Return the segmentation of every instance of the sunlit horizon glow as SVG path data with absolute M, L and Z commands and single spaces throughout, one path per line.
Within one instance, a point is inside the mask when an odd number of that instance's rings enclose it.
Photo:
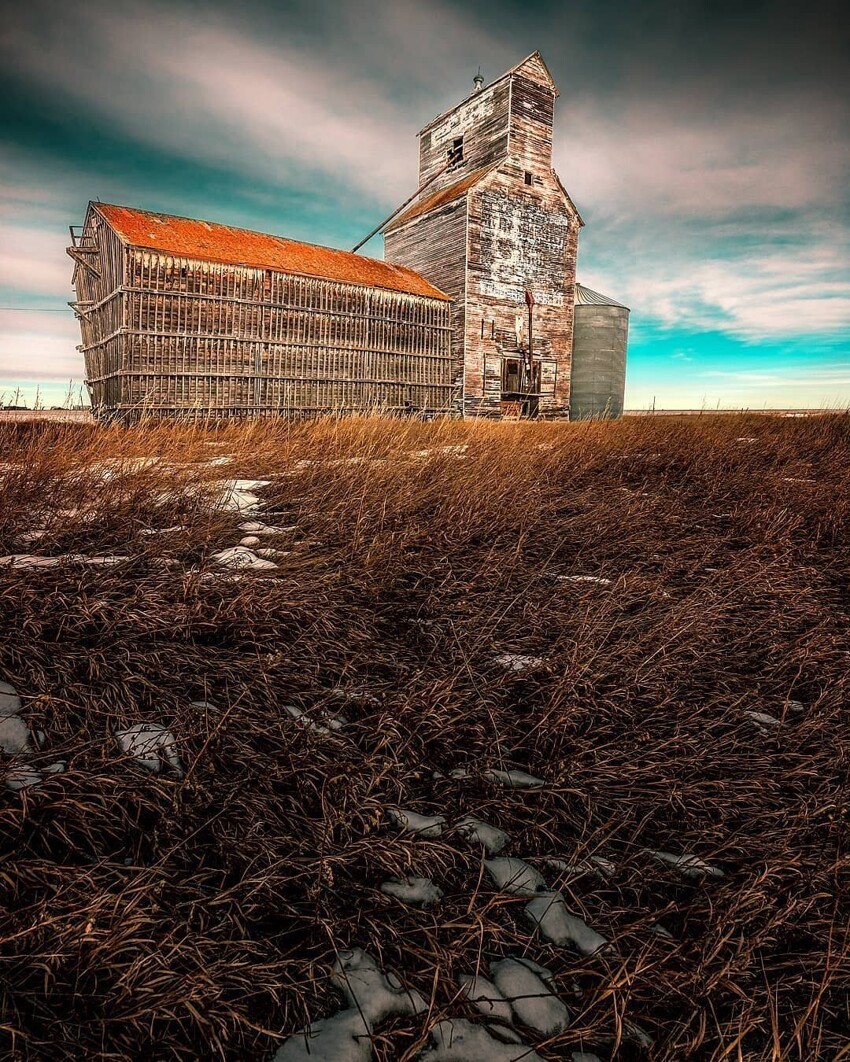
M 632 307 L 626 402 L 627 408 L 832 408 L 850 405 L 850 129 L 847 58 L 816 3 L 803 22 L 792 4 L 686 5 L 672 18 L 667 4 L 559 3 L 465 3 L 371 0 L 361 5 L 299 0 L 284 6 L 253 0 L 235 13 L 229 5 L 92 0 L 84 6 L 34 0 L 9 13 L 0 34 L 3 129 L 0 156 L 0 396 L 59 405 L 84 374 L 71 300 L 68 224 L 80 224 L 89 198 L 214 220 L 348 249 L 414 190 L 417 129 L 467 93 L 479 64 L 490 81 L 527 54 L 540 48 L 561 90 L 556 115 L 555 166 L 586 222 L 579 244 L 579 280 Z M 374 238 L 363 251 L 380 258 L 382 241 Z

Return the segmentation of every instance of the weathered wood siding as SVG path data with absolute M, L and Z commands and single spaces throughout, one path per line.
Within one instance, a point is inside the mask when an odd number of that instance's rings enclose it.
M 80 254 L 75 262 L 72 280 L 76 294 L 75 308 L 81 327 L 81 344 L 79 349 L 83 352 L 93 407 L 119 405 L 123 400 L 122 394 L 120 333 L 122 324 L 121 290 L 124 278 L 124 248 L 117 236 L 96 212 L 89 210 L 78 243 Z
M 496 163 L 505 157 L 508 151 L 510 92 L 509 78 L 471 97 L 435 124 L 427 128 L 420 136 L 419 184 L 421 185 L 446 164 L 448 153 L 456 137 L 464 136 L 463 165 L 445 172 L 430 186 L 429 193 L 450 184 L 469 171 Z
M 179 258 L 121 243 L 103 220 L 98 227 L 89 215 L 82 238 L 98 248 L 93 264 L 100 277 L 80 264 L 74 267 L 86 369 L 94 412 L 127 415 L 144 411 L 231 416 L 283 413 L 305 414 L 330 411 L 413 408 L 447 412 L 453 402 L 450 303 L 441 299 L 265 269 Z
M 442 175 L 428 191 L 457 182 L 465 174 L 484 166 L 493 167 L 453 204 L 424 213 L 386 234 L 386 259 L 410 266 L 455 298 L 453 353 L 462 359 L 463 412 L 473 415 L 499 416 L 501 411 L 502 369 L 504 358 L 518 359 L 527 326 L 526 288 L 535 296 L 532 344 L 541 379 L 539 411 L 542 416 L 567 416 L 569 408 L 576 260 L 580 219 L 552 169 L 552 139 L 556 90 L 542 61 L 535 55 L 507 75 L 424 128 L 420 138 L 420 182 L 442 167 L 455 136 L 464 135 L 464 164 Z
M 464 373 L 464 358 L 467 213 L 465 195 L 447 205 L 386 234 L 385 239 L 385 257 L 389 261 L 402 263 L 415 270 L 453 299 L 451 322 L 452 381 L 454 390 L 454 407 L 460 410 Z
M 524 172 L 510 162 L 482 181 L 471 193 L 469 199 L 465 382 L 466 409 L 469 414 L 498 415 L 500 407 L 502 359 L 519 357 L 520 343 L 527 329 L 526 288 L 534 295 L 532 349 L 541 366 L 540 414 L 545 416 L 568 415 L 576 256 L 579 222 L 567 206 L 553 173 L 536 173 L 532 187 L 524 184 Z

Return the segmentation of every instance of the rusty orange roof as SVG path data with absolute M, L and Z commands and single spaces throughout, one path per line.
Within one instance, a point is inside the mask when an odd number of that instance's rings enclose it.
M 415 202 L 401 214 L 385 227 L 384 231 L 389 232 L 418 216 L 449 203 L 464 194 L 489 172 L 502 163 L 497 163 L 471 172 L 453 184 L 440 189 L 422 199 Z
M 294 274 L 325 278 L 334 281 L 363 285 L 450 301 L 448 296 L 411 269 L 349 252 L 225 225 L 109 204 L 91 203 L 92 207 L 104 218 L 122 240 L 130 245 L 174 256 L 223 263 L 230 263 Z

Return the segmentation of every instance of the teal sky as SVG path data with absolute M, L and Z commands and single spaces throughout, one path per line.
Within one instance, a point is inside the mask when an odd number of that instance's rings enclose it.
M 818 0 L 803 11 L 790 3 L 675 2 L 431 3 L 401 0 L 223 3 L 34 0 L 4 5 L 0 39 L 0 392 L 58 403 L 82 373 L 66 248 L 69 223 L 79 224 L 90 198 L 216 220 L 348 248 L 414 190 L 417 129 L 467 94 L 479 64 L 488 81 L 539 48 L 559 85 L 554 164 L 587 223 L 580 238 L 579 279 L 633 308 L 626 405 L 659 408 L 836 406 L 850 404 L 850 123 L 847 33 L 843 6 Z M 381 256 L 377 238 L 364 251 Z

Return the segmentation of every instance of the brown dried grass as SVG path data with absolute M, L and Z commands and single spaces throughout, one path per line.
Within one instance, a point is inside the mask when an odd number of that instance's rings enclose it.
M 0 792 L 0 1051 L 17 1058 L 266 1058 L 285 1034 L 339 1005 L 326 975 L 337 948 L 361 944 L 433 1002 L 429 1020 L 463 1012 L 454 979 L 494 956 L 521 951 L 552 967 L 574 1016 L 571 1028 L 539 1051 L 554 1061 L 581 1045 L 608 1058 L 638 1056 L 621 1038 L 624 1020 L 636 1020 L 656 1038 L 653 1058 L 832 1059 L 848 1056 L 850 965 L 847 830 L 850 568 L 850 419 L 828 415 L 801 420 L 709 417 L 569 425 L 396 422 L 370 418 L 224 426 L 0 426 L 0 552 L 116 552 L 133 556 L 120 568 L 7 571 L 0 575 L 0 673 L 27 695 L 24 716 L 48 736 L 37 763 L 66 758 L 69 770 L 22 794 Z M 481 878 L 478 855 L 454 839 L 399 841 L 384 823 L 388 803 L 455 817 L 472 810 L 509 831 L 515 856 L 605 854 L 619 865 L 614 879 L 546 877 L 617 949 L 616 957 L 585 959 L 529 941 L 520 901 L 497 896 Z M 235 518 L 209 511 L 204 484 L 227 475 L 273 479 L 263 500 L 299 530 L 275 577 L 205 582 L 186 568 L 208 569 L 209 552 L 235 543 Z M 154 776 L 119 758 L 111 733 L 140 719 L 167 723 L 179 737 L 187 777 Z M 442 907 L 425 913 L 403 909 L 376 889 L 386 875 L 411 870 L 432 875 L 447 892 Z M 433 780 L 459 764 L 520 767 L 552 780 L 546 792 L 506 793 L 480 781 Z M 338 691 L 378 696 L 348 702 L 346 730 L 325 738 L 294 725 L 279 706 L 338 707 Z M 693 852 L 725 869 L 721 881 L 689 882 L 646 859 L 645 846 Z M 411 1058 L 427 1029 L 422 1021 L 390 1024 L 375 1042 L 379 1060 Z M 504 650 L 547 657 L 548 671 L 510 675 L 492 666 Z M 158 462 L 100 480 L 97 462 L 150 456 Z M 762 736 L 743 713 L 753 708 L 783 719 L 776 736 Z M 554 573 L 604 574 L 613 586 L 557 582 Z M 20 532 L 45 525 L 51 534 L 36 546 L 21 546 Z M 166 538 L 140 532 L 180 522 L 184 530 Z M 676 934 L 672 943 L 649 932 L 656 918 Z M 236 458 L 222 469 L 202 463 L 221 452 Z M 463 458 L 438 447 L 468 445 Z M 189 706 L 208 697 L 218 712 Z

